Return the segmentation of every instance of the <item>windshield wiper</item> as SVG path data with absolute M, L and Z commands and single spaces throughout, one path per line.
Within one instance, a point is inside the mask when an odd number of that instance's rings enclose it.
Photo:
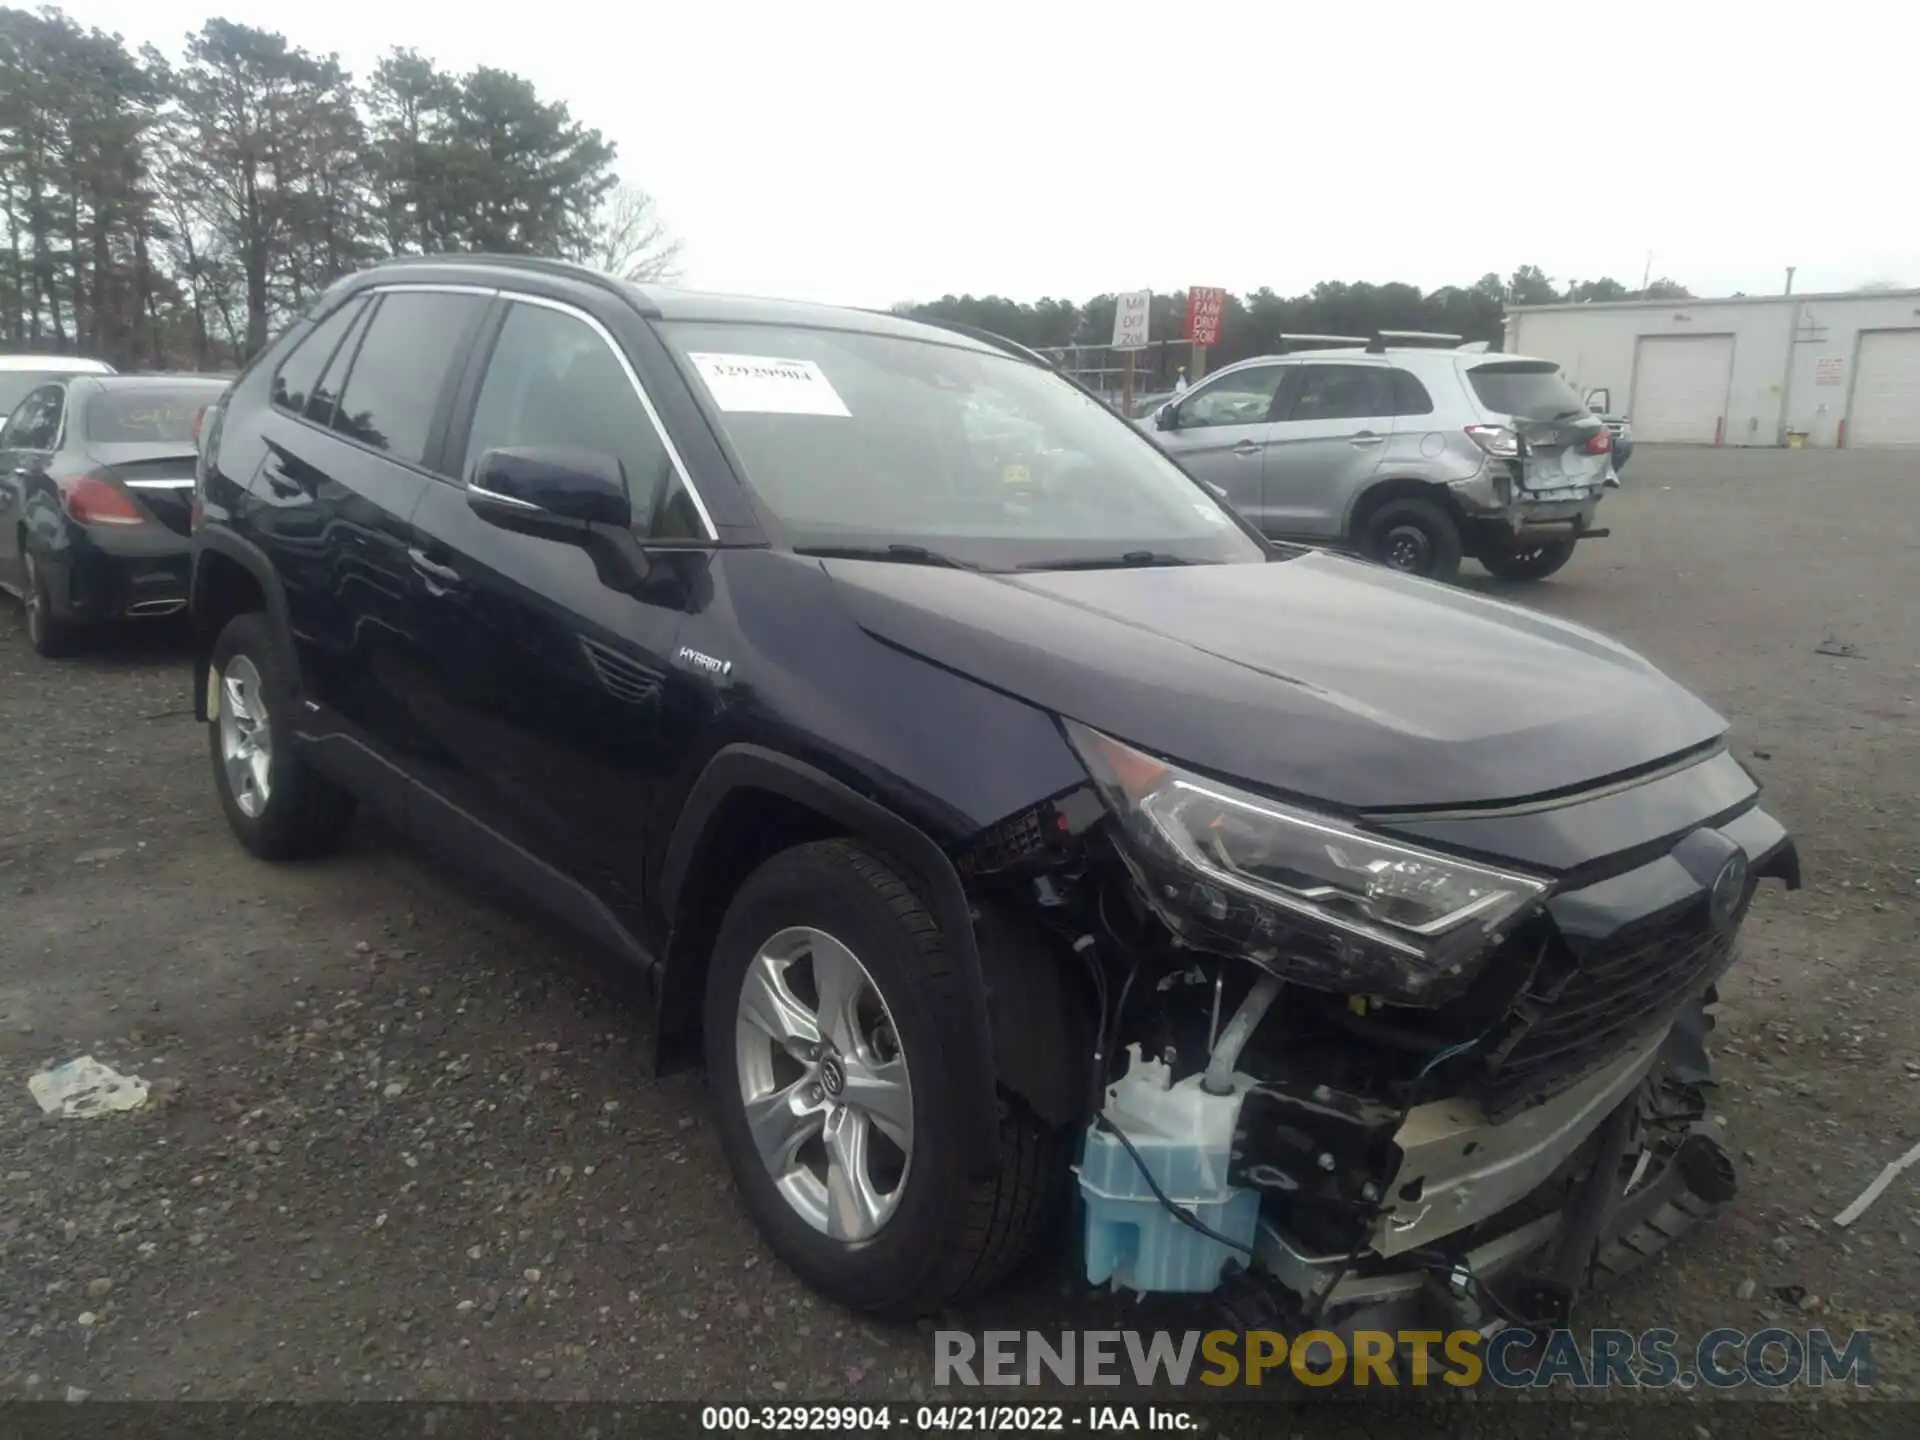
M 979 572 L 985 567 L 915 544 L 896 543 L 883 545 L 831 545 L 796 547 L 794 553 L 817 558 L 863 559 L 951 568 Z
M 1069 557 L 1026 562 L 1016 567 L 1022 570 L 1090 570 L 1120 568 L 1139 568 L 1188 565 L 1196 562 L 1168 553 L 1143 550 L 1135 550 L 1116 555 Z

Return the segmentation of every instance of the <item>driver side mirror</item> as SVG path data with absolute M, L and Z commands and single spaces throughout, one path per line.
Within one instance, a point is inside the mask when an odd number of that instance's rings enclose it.
M 609 453 L 553 447 L 488 449 L 477 463 L 466 493 L 470 510 L 490 524 L 522 535 L 576 545 L 588 553 L 602 582 L 617 590 L 637 589 L 650 567 L 632 532 L 632 512 L 621 462 Z
M 1161 406 L 1156 413 L 1154 422 L 1156 429 L 1164 431 L 1176 430 L 1179 425 L 1178 406 L 1176 402 L 1170 401 Z

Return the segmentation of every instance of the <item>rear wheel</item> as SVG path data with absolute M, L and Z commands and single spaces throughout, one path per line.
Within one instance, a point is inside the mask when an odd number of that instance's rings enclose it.
M 287 665 L 262 615 L 248 612 L 231 620 L 214 643 L 209 676 L 209 744 L 217 791 L 230 826 L 239 842 L 260 859 L 275 860 L 304 858 L 336 848 L 348 831 L 354 807 L 352 798 L 318 774 L 292 744 L 291 723 L 294 690 Z
M 23 543 L 21 551 L 24 570 L 23 598 L 26 627 L 30 643 L 39 655 L 49 658 L 60 658 L 71 655 L 78 647 L 80 632 L 77 626 L 56 616 L 44 573 L 31 550 Z
M 1546 578 L 1564 566 L 1574 553 L 1576 543 L 1573 539 L 1515 549 L 1487 551 L 1478 558 L 1485 569 L 1498 578 L 1515 581 L 1533 581 Z
M 797 847 L 768 861 L 739 889 L 722 925 L 708 977 L 704 1024 L 707 1074 L 722 1144 L 747 1208 L 778 1254 L 813 1287 L 851 1308 L 900 1317 L 924 1315 L 996 1283 L 1028 1253 L 1065 1187 L 1069 1160 L 1062 1135 L 1003 1096 L 997 1169 L 984 1180 L 969 1179 L 960 1151 L 972 1104 L 959 1060 L 970 1041 L 959 1017 L 957 976 L 942 931 L 910 885 L 878 855 L 849 841 L 825 841 Z
M 1456 577 L 1462 559 L 1462 541 L 1458 524 L 1440 504 L 1408 496 L 1387 501 L 1369 516 L 1361 530 L 1360 549 L 1371 559 L 1405 573 L 1446 581 Z

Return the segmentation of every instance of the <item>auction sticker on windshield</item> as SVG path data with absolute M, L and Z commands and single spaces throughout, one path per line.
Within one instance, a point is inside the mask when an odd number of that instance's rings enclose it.
M 814 415 L 851 418 L 850 412 L 819 366 L 811 360 L 691 351 L 688 355 L 720 409 L 727 412 Z

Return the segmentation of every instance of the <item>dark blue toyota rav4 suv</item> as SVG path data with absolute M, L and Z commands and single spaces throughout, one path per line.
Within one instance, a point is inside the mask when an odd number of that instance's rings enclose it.
M 1144 1292 L 1191 1292 L 1329 1327 L 1544 1319 L 1730 1198 L 1734 1172 L 1701 1122 L 1708 1004 L 1760 880 L 1798 881 L 1795 853 L 1711 710 L 1627 650 L 1583 629 L 1326 552 L 1274 547 L 1093 396 L 1004 341 L 885 315 L 639 287 L 555 263 L 475 257 L 389 263 L 337 283 L 235 385 L 206 424 L 193 514 L 197 689 L 221 805 L 243 846 L 278 861 L 338 843 L 357 802 L 582 929 L 651 977 L 664 1053 L 698 1042 L 741 1200 L 785 1260 L 831 1297 L 882 1314 L 927 1313 L 996 1282 L 1071 1212 L 1087 1279 Z

